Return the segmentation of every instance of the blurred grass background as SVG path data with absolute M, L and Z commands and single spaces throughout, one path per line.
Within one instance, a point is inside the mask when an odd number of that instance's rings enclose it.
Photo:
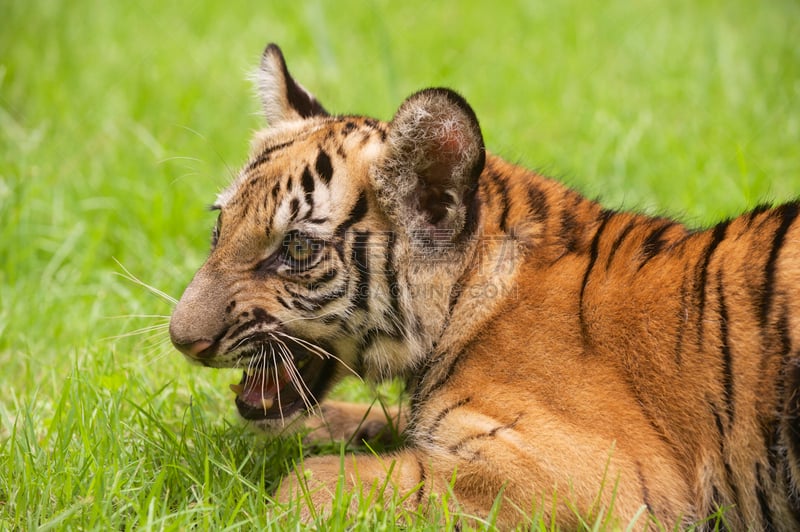
M 255 437 L 239 431 L 226 383 L 239 377 L 190 367 L 170 349 L 164 327 L 172 305 L 119 275 L 124 269 L 176 298 L 205 256 L 214 216 L 205 209 L 244 160 L 250 133 L 262 124 L 246 75 L 269 40 L 281 44 L 294 75 L 333 112 L 366 114 L 388 120 L 405 95 L 425 86 L 450 86 L 468 98 L 481 121 L 490 151 L 555 176 L 611 207 L 673 215 L 700 226 L 760 203 L 796 197 L 800 189 L 800 5 L 792 0 L 608 1 L 410 2 L 175 1 L 106 2 L 97 0 L 6 0 L 0 4 L 0 390 L 0 528 L 100 528 L 271 525 L 258 495 L 275 479 L 274 464 L 297 451 L 268 441 L 254 454 Z M 153 326 L 130 339 L 112 337 Z

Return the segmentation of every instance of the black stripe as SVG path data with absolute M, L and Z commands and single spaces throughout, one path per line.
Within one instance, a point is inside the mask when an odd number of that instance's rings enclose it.
M 332 179 L 333 174 L 333 170 L 330 157 L 328 155 L 324 150 L 320 150 L 315 165 L 315 169 L 317 174 L 324 184 L 328 185 Z
M 756 462 L 755 467 L 756 479 L 757 483 L 755 487 L 756 495 L 762 515 L 762 530 L 769 531 L 773 531 L 778 530 L 775 526 L 773 515 L 763 486 L 762 472 L 760 463 Z
M 719 305 L 720 336 L 722 360 L 722 381 L 724 389 L 724 397 L 728 419 L 728 426 L 732 427 L 734 420 L 735 409 L 734 396 L 734 378 L 733 365 L 729 334 L 729 315 L 725 300 L 722 270 L 720 269 L 717 276 L 717 290 Z
M 779 420 L 783 409 L 783 405 L 779 404 L 777 409 L 778 413 L 767 422 L 762 422 L 761 430 L 763 443 L 766 455 L 767 454 L 770 479 L 773 484 L 777 482 L 777 475 L 780 458 L 780 452 L 778 447 L 778 443 L 780 436 Z
M 257 307 L 252 310 L 254 319 L 247 321 L 225 336 L 232 339 L 239 337 L 243 333 L 250 329 L 262 324 L 271 324 L 276 322 L 279 320 L 271 315 L 266 313 L 263 309 Z M 246 312 L 241 315 L 246 316 Z
M 317 290 L 335 278 L 338 273 L 338 269 L 334 268 L 331 268 L 322 273 L 319 278 L 306 286 L 310 290 Z
M 782 458 L 781 439 L 781 422 L 784 418 L 785 404 L 786 400 L 785 391 L 786 366 L 791 349 L 791 339 L 789 335 L 789 312 L 788 305 L 784 304 L 777 325 L 779 333 L 779 355 L 783 365 L 777 376 L 763 379 L 761 386 L 771 386 L 777 399 L 774 409 L 769 417 L 761 420 L 761 428 L 764 447 L 768 460 L 770 479 L 774 485 L 777 481 L 777 476 L 779 469 L 779 464 Z M 769 374 L 767 370 L 768 355 L 762 358 L 758 373 L 765 376 Z M 770 346 L 772 338 L 763 338 L 763 351 L 766 355 L 774 350 Z
M 389 337 L 382 329 L 378 328 L 369 328 L 366 332 L 361 338 L 358 344 L 362 352 L 373 346 L 372 345 L 377 342 L 379 337 Z
M 446 384 L 453 376 L 459 364 L 467 351 L 461 351 L 449 360 L 449 365 L 442 376 L 435 382 L 429 385 L 421 387 L 417 392 L 412 399 L 412 411 L 416 409 L 417 405 L 425 401 L 440 388 Z M 428 360 L 432 361 L 421 369 L 422 378 L 430 373 L 432 367 L 435 363 L 432 358 Z
M 424 465 L 417 455 L 415 455 L 417 462 L 419 473 L 419 486 L 418 491 L 416 497 L 416 505 L 417 507 L 421 505 L 424 495 L 426 479 L 427 479 L 426 473 Z
M 606 261 L 606 270 L 608 270 L 619 247 L 624 240 L 637 224 L 637 220 L 634 219 L 629 222 L 621 232 L 620 232 L 610 248 L 609 254 Z
M 310 313 L 319 310 L 319 308 L 310 303 L 304 298 L 295 295 L 292 300 L 292 307 L 296 310 Z
M 459 452 L 464 446 L 473 441 L 495 437 L 498 432 L 502 430 L 512 429 L 518 422 L 522 415 L 520 413 L 515 420 L 507 424 L 497 426 L 488 431 L 467 436 L 448 447 L 448 451 L 455 454 Z
M 300 202 L 298 198 L 292 198 L 290 205 L 290 221 L 295 221 L 299 213 L 300 206 Z
M 432 423 L 425 430 L 428 436 L 432 438 L 446 416 L 455 410 L 464 406 L 471 401 L 471 396 L 467 396 L 444 408 L 436 415 Z
M 573 253 L 578 249 L 578 245 L 580 234 L 578 227 L 578 223 L 573 212 L 565 208 L 561 211 L 560 218 L 561 226 L 559 232 L 559 238 L 568 253 Z
M 332 314 L 322 314 L 321 316 L 317 316 L 316 319 L 320 320 L 323 324 L 329 325 L 336 322 L 341 320 L 340 316 Z
M 753 223 L 758 215 L 769 210 L 772 205 L 765 203 L 757 206 L 753 209 L 748 212 L 746 216 L 747 216 L 747 224 L 749 225 Z
M 365 191 L 362 190 L 356 202 L 352 208 L 346 220 L 335 229 L 335 235 L 342 236 L 345 231 L 355 224 L 362 220 L 365 216 L 368 210 L 369 205 Z
M 589 278 L 597 259 L 599 252 L 599 244 L 600 238 L 608 222 L 612 217 L 613 211 L 603 210 L 600 214 L 600 225 L 596 231 L 591 243 L 589 260 L 582 282 L 579 294 L 578 308 L 579 314 L 579 322 L 585 343 L 588 339 L 588 328 L 584 318 L 584 307 L 583 303 L 586 288 Z
M 546 193 L 536 186 L 534 185 L 529 186 L 527 193 L 530 215 L 533 220 L 539 223 L 545 223 L 549 215 L 549 207 Z
M 275 317 L 267 313 L 263 308 L 259 307 L 254 307 L 251 312 L 255 320 L 265 323 L 273 323 L 279 321 Z
M 319 310 L 323 307 L 332 302 L 346 297 L 347 293 L 347 286 L 343 286 L 339 288 L 327 293 L 314 297 L 303 297 L 299 296 L 306 305 L 308 311 L 315 311 Z
M 701 259 L 698 264 L 698 272 L 696 278 L 696 296 L 698 303 L 698 348 L 700 352 L 704 351 L 703 345 L 704 326 L 703 328 L 706 297 L 706 288 L 708 272 L 708 268 L 713 254 L 717 247 L 725 238 L 728 226 L 731 221 L 726 221 L 717 225 L 713 230 L 712 237 Z
M 774 211 L 775 215 L 781 218 L 780 224 L 773 237 L 772 247 L 765 268 L 765 273 L 764 290 L 759 311 L 760 322 L 762 329 L 766 327 L 774 295 L 774 285 L 776 264 L 779 253 L 783 245 L 786 233 L 791 225 L 798 215 L 799 204 L 795 202 L 780 206 Z
M 345 263 L 345 257 L 346 253 L 345 246 L 345 242 L 341 239 L 336 239 L 331 242 L 331 247 L 335 253 L 340 263 Z M 328 260 L 334 260 L 329 258 L 328 258 Z
M 777 324 L 778 338 L 780 342 L 780 353 L 782 361 L 786 359 L 791 351 L 792 345 L 789 316 L 790 311 L 788 304 L 784 301 Z
M 650 233 L 644 240 L 641 247 L 641 261 L 638 268 L 641 269 L 645 264 L 662 251 L 666 242 L 661 238 L 666 231 L 675 225 L 673 221 L 667 221 Z
M 251 171 L 260 165 L 269 160 L 272 153 L 278 150 L 282 149 L 291 145 L 296 141 L 291 140 L 286 142 L 272 146 L 268 147 L 261 152 L 253 161 L 248 164 L 244 171 L 245 174 Z
M 286 301 L 286 299 L 281 296 L 278 296 L 277 299 L 278 301 L 281 305 L 282 306 L 288 310 L 292 310 L 292 306 Z
M 795 352 L 791 358 L 786 362 L 785 375 L 785 408 L 784 425 L 785 437 L 788 441 L 789 460 L 800 462 L 800 352 Z
M 718 515 L 711 519 L 709 515 L 707 520 L 699 524 L 697 530 L 704 532 L 727 532 L 730 530 L 727 525 L 723 517 Z M 703 509 L 711 513 L 716 513 L 718 512 L 728 505 L 724 502 L 717 486 L 712 484 L 711 489 L 712 493 L 710 503 L 710 507 Z
M 377 120 L 370 118 L 364 118 L 363 123 L 371 129 L 378 132 L 382 142 L 386 141 L 387 136 L 386 129 L 382 128 Z M 365 141 L 369 139 L 369 135 L 365 133 Z
M 458 237 L 462 241 L 466 240 L 473 236 L 477 229 L 481 210 L 480 208 L 481 202 L 477 193 L 478 189 L 477 181 L 470 186 L 470 188 L 464 193 L 463 200 L 467 210 L 464 221 L 463 229 Z
M 365 375 L 366 368 L 365 359 L 365 350 L 363 346 L 359 346 L 354 364 L 353 365 L 353 369 L 356 375 L 362 376 Z
M 306 198 L 313 194 L 315 187 L 315 183 L 312 175 L 308 166 L 307 165 L 304 169 L 301 179 L 301 185 L 306 195 Z
M 394 232 L 387 233 L 386 254 L 386 259 L 385 272 L 389 293 L 390 304 L 392 311 L 399 322 L 402 322 L 402 313 L 400 307 L 400 286 L 397 278 L 397 274 L 394 263 L 395 259 L 395 254 L 396 236 Z
M 795 523 L 800 525 L 800 496 L 796 493 L 790 493 L 788 499 L 788 508 L 791 513 Z M 783 461 L 784 477 L 787 486 L 793 477 L 788 460 Z
M 712 405 L 715 423 L 720 434 L 719 443 L 719 457 L 723 464 L 726 475 L 726 480 L 733 493 L 733 501 L 741 501 L 739 491 L 733 475 L 733 470 L 725 455 L 725 431 L 724 426 L 715 406 Z
M 711 502 L 711 510 L 717 510 L 723 507 L 724 503 L 718 487 L 714 484 L 712 484 L 711 489 L 712 494 L 710 504 Z
M 462 294 L 463 294 L 464 288 L 460 281 L 454 284 L 451 290 L 449 298 L 448 309 L 448 321 L 452 315 L 454 310 L 460 299 Z
M 642 492 L 642 499 L 647 509 L 650 514 L 655 514 L 654 510 L 650 501 L 650 495 L 649 491 L 644 474 L 643 475 L 641 463 L 640 464 L 637 460 L 636 464 L 636 468 L 637 474 Z
M 685 267 L 681 284 L 680 302 L 677 331 L 676 332 L 677 335 L 675 349 L 675 360 L 676 366 L 680 367 L 682 364 L 683 349 L 684 333 L 688 319 L 689 312 L 688 301 L 688 287 L 687 287 L 689 280 Z
M 507 232 L 507 220 L 510 208 L 509 196 L 507 184 L 501 177 L 499 173 L 493 171 L 489 174 L 497 190 L 497 198 L 503 203 L 500 211 L 500 215 L 498 223 L 502 232 Z
M 349 135 L 357 127 L 355 123 L 351 121 L 347 121 L 342 128 L 341 133 L 345 137 Z
M 711 404 L 714 416 L 715 424 L 720 436 L 720 454 L 722 455 L 724 450 L 723 445 L 724 440 L 726 431 L 717 411 L 718 409 L 717 404 Z
M 366 231 L 362 232 L 357 232 L 354 238 L 351 250 L 352 266 L 356 276 L 355 294 L 351 295 L 351 302 L 356 308 L 368 311 L 369 307 L 369 294 L 370 274 L 368 260 L 369 232 Z

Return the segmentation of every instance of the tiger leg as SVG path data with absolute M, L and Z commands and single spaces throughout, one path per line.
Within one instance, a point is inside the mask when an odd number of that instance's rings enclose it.
M 311 443 L 315 442 L 342 441 L 359 445 L 364 442 L 388 445 L 398 440 L 407 423 L 407 410 L 397 406 L 388 406 L 378 402 L 371 404 L 352 403 L 328 400 L 321 404 L 319 415 L 311 416 L 306 420 L 305 427 L 309 430 L 304 441 Z
M 281 502 L 300 502 L 302 516 L 306 521 L 329 512 L 339 487 L 356 495 L 350 500 L 350 512 L 357 513 L 360 500 L 369 505 L 384 503 L 397 496 L 408 510 L 414 511 L 429 500 L 450 493 L 450 515 L 488 517 L 498 499 L 501 504 L 495 523 L 499 528 L 511 528 L 528 523 L 532 514 L 538 511 L 545 522 L 549 522 L 552 514 L 557 512 L 559 524 L 568 528 L 581 526 L 576 515 L 601 520 L 613 527 L 626 527 L 635 516 L 634 529 L 643 529 L 647 523 L 646 510 L 653 511 L 639 482 L 640 471 L 633 462 L 599 449 L 586 455 L 571 457 L 552 448 L 539 456 L 522 455 L 512 447 L 492 445 L 482 457 L 480 453 L 469 456 L 443 449 L 432 452 L 412 447 L 391 455 L 356 455 L 316 457 L 308 459 L 294 472 L 284 479 L 277 495 Z M 551 467 L 567 460 L 592 465 L 584 474 L 565 475 L 567 468 Z M 606 460 L 606 469 L 602 468 L 603 460 L 594 461 L 603 454 Z M 668 519 L 680 517 L 661 514 Z
M 309 458 L 283 479 L 276 495 L 279 502 L 286 503 L 293 501 L 301 505 L 301 519 L 307 523 L 317 515 L 325 515 L 329 513 L 341 481 L 343 490 L 355 494 L 350 502 L 350 512 L 357 513 L 359 501 L 363 501 L 371 505 L 386 503 L 396 494 L 406 498 L 404 504 L 411 511 L 421 503 L 424 492 L 423 483 L 426 479 L 426 470 L 419 454 L 414 450 L 409 449 L 390 455 L 365 455 L 325 456 Z

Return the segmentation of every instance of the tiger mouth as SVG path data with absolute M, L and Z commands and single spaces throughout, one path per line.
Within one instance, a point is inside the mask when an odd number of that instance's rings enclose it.
M 248 362 L 248 368 L 244 370 L 240 382 L 229 386 L 236 395 L 235 402 L 240 415 L 248 421 L 285 419 L 302 410 L 308 411 L 316 407 L 332 380 L 335 362 L 332 358 L 324 358 L 297 344 L 291 346 L 291 357 L 286 356 L 286 349 L 283 356 L 274 358 L 263 356 L 264 352 L 275 352 L 269 345 L 258 350 L 260 354 L 251 356 Z

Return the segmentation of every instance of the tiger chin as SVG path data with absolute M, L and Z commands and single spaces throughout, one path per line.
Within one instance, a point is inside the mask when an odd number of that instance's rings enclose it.
M 526 524 L 533 511 L 567 529 L 578 525 L 576 514 L 605 511 L 622 526 L 683 525 L 700 522 L 720 509 L 729 528 L 789 530 L 800 528 L 800 227 L 798 202 L 759 208 L 706 230 L 693 230 L 673 220 L 609 210 L 558 183 L 487 152 L 476 116 L 464 98 L 449 89 L 425 89 L 406 98 L 389 123 L 365 117 L 329 114 L 316 98 L 290 76 L 279 47 L 269 44 L 254 77 L 269 127 L 255 134 L 249 160 L 213 205 L 219 212 L 210 254 L 175 307 L 170 326 L 172 342 L 189 360 L 212 368 L 242 368 L 242 380 L 232 386 L 241 417 L 270 432 L 311 424 L 319 434 L 346 439 L 377 434 L 387 422 L 402 426 L 406 444 L 394 453 L 313 457 L 303 461 L 304 474 L 286 476 L 278 497 L 326 511 L 341 479 L 354 490 L 386 485 L 411 509 L 424 508 L 432 496 L 448 493 L 454 509 L 481 519 L 499 502 L 498 523 L 503 528 Z M 351 373 L 375 382 L 389 377 L 404 378 L 411 398 L 407 417 L 370 413 L 366 407 L 323 400 L 336 381 Z

